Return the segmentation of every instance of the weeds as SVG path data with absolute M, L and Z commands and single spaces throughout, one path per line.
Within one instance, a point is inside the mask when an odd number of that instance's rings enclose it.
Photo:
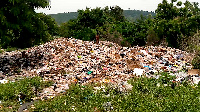
M 200 96 L 200 86 L 194 87 L 190 85 L 181 84 L 169 81 L 174 77 L 169 77 L 168 74 L 162 74 L 163 77 L 159 79 L 149 78 L 134 78 L 128 81 L 133 86 L 131 91 L 127 92 L 122 92 L 118 89 L 115 89 L 110 86 L 102 85 L 98 91 L 93 89 L 94 85 L 83 86 L 79 85 L 72 85 L 68 91 L 63 95 L 55 97 L 54 99 L 50 99 L 45 101 L 41 101 L 35 104 L 35 110 L 31 111 L 76 111 L 80 112 L 85 111 L 92 111 L 90 112 L 99 111 L 199 111 L 200 109 L 199 104 L 200 104 L 199 100 Z

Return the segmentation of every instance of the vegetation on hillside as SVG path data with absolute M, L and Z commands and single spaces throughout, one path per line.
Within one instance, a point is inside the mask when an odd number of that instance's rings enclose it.
M 148 17 L 149 21 L 144 21 L 145 17 L 141 16 L 141 19 L 138 19 L 137 22 L 131 22 L 126 19 L 123 14 L 123 10 L 119 7 L 117 6 L 115 7 L 106 7 L 102 9 L 101 8 L 91 9 L 87 8 L 86 10 L 80 10 L 78 11 L 79 15 L 78 15 L 77 19 L 73 19 L 68 22 L 64 23 L 60 25 L 60 36 L 68 37 L 72 37 L 85 40 L 94 40 L 95 35 L 100 35 L 101 39 L 104 40 L 112 41 L 125 46 L 127 43 L 129 46 L 138 44 L 141 45 L 145 45 L 146 32 L 148 28 L 148 22 L 152 20 L 152 15 Z
M 106 7 L 102 9 L 101 8 L 81 10 L 77 11 L 79 12 L 77 19 L 74 19 L 60 25 L 60 35 L 66 37 L 72 37 L 81 39 L 86 40 L 94 40 L 94 35 L 98 34 L 102 39 L 106 40 L 110 40 L 114 41 L 119 40 L 118 44 L 129 43 L 124 46 L 142 45 L 146 45 L 146 43 L 150 44 L 157 45 L 164 42 L 169 46 L 177 48 L 181 48 L 182 47 L 180 43 L 186 38 L 195 34 L 196 34 L 199 28 L 199 12 L 200 10 L 197 3 L 191 3 L 187 1 L 183 4 L 174 0 L 170 4 L 165 0 L 161 3 L 156 10 L 156 17 L 152 19 L 152 14 L 147 17 L 142 16 L 134 22 L 128 21 L 123 14 L 123 10 L 118 6 L 114 7 L 110 7 L 110 9 Z M 156 40 L 153 42 L 152 44 L 152 40 Z
M 149 17 L 147 16 L 151 14 L 154 18 L 156 15 L 154 12 L 143 11 L 141 10 L 125 10 L 124 9 L 123 14 L 127 20 L 132 21 L 137 21 L 135 20 L 140 19 L 141 14 L 142 15 L 146 17 Z M 78 16 L 78 12 L 66 12 L 64 13 L 52 14 L 48 14 L 53 18 L 54 18 L 58 25 L 59 25 L 63 23 L 65 23 L 72 19 L 76 19 Z

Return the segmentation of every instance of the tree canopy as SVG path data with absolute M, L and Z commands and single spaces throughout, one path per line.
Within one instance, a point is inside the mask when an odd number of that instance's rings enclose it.
M 1 22 L 0 27 L 0 39 L 1 47 L 5 48 L 9 46 L 22 48 L 31 46 L 45 41 L 48 40 L 49 35 L 52 34 L 51 30 L 48 29 L 54 28 L 49 24 L 55 24 L 54 20 L 52 18 L 48 17 L 43 17 L 46 15 L 42 14 L 39 14 L 34 11 L 35 8 L 48 8 L 49 4 L 48 0 L 2 0 L 0 6 L 0 18 Z
M 178 48 L 180 47 L 179 42 L 183 39 L 183 35 L 187 37 L 190 36 L 194 35 L 199 29 L 199 24 L 200 22 L 199 15 L 200 10 L 198 6 L 198 3 L 191 3 L 188 1 L 184 2 L 186 3 L 178 2 L 176 1 L 178 0 L 172 0 L 171 3 L 168 3 L 167 0 L 163 0 L 163 2 L 159 4 L 157 9 L 156 10 L 156 25 L 155 30 L 157 30 L 157 33 L 161 40 L 162 39 L 166 39 L 168 43 L 168 45 L 174 47 Z

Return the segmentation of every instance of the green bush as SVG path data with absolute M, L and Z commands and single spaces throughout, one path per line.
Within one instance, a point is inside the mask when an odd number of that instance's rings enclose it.
M 92 29 L 88 28 L 84 28 L 80 30 L 76 32 L 75 31 L 74 38 L 81 39 L 85 41 L 90 41 L 94 40 L 96 34 L 94 33 Z
M 5 50 L 1 50 L 0 48 L 0 53 L 3 53 L 4 51 Z
M 192 61 L 192 66 L 193 64 L 194 69 L 200 69 L 200 53 L 198 54 L 194 57 Z
M 97 111 L 137 111 L 200 111 L 200 107 L 197 105 L 200 105 L 200 88 L 198 85 L 195 87 L 191 85 L 186 86 L 183 84 L 170 82 L 171 77 L 166 74 L 162 73 L 163 77 L 160 77 L 158 80 L 154 78 L 147 78 L 143 77 L 139 78 L 134 78 L 128 81 L 132 86 L 132 90 L 128 92 L 121 92 L 120 89 L 115 87 L 104 84 L 100 85 L 101 90 L 95 90 L 91 88 L 97 85 L 92 85 L 82 86 L 77 84 L 70 87 L 70 88 L 64 95 L 58 96 L 53 99 L 50 99 L 45 101 L 41 101 L 35 104 L 35 110 L 31 110 L 34 111 L 72 111 L 88 111 L 92 112 Z M 166 80 L 167 84 L 164 84 Z M 174 87 L 171 86 L 174 85 Z
M 14 47 L 9 47 L 5 50 L 8 52 L 14 51 L 18 49 Z
M 8 107 L 12 107 L 12 109 L 8 111 L 14 110 L 16 111 L 19 107 L 20 103 L 18 99 L 20 97 L 17 95 L 21 94 L 25 95 L 25 98 L 21 100 L 23 101 L 21 102 L 28 102 L 32 100 L 30 99 L 36 96 L 36 92 L 41 90 L 45 87 L 52 85 L 52 82 L 47 82 L 41 81 L 41 78 L 39 77 L 35 77 L 31 78 L 27 78 L 16 80 L 15 82 L 11 82 L 4 84 L 0 84 L 0 100 L 2 103 L 0 105 L 1 105 L 5 108 L 2 109 L 7 109 Z M 35 88 L 35 91 L 32 89 Z M 1 112 L 1 108 L 0 110 Z

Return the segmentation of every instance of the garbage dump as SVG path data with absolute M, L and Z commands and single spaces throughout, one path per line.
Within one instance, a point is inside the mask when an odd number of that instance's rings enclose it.
M 133 77 L 138 77 L 142 76 L 159 78 L 159 72 L 168 72 L 172 75 L 176 75 L 176 81 L 180 81 L 184 80 L 188 77 L 191 79 L 192 83 L 197 84 L 200 80 L 200 73 L 198 69 L 192 69 L 192 65 L 190 63 L 192 59 L 192 55 L 184 51 L 177 49 L 169 47 L 157 46 L 146 46 L 122 47 L 114 43 L 106 41 L 101 41 L 97 44 L 92 41 L 83 41 L 78 39 L 70 38 L 59 38 L 50 42 L 37 46 L 29 48 L 25 50 L 9 52 L 6 52 L 0 55 L 0 74 L 1 82 L 5 82 L 9 78 L 13 79 L 16 77 L 30 77 L 39 76 L 43 78 L 43 80 L 51 80 L 56 83 L 50 87 L 44 90 L 40 95 L 42 97 L 52 97 L 59 93 L 65 92 L 66 89 L 68 89 L 70 84 L 75 83 L 83 84 L 92 83 L 110 83 L 118 85 L 124 89 L 125 90 L 131 88 L 126 81 Z

